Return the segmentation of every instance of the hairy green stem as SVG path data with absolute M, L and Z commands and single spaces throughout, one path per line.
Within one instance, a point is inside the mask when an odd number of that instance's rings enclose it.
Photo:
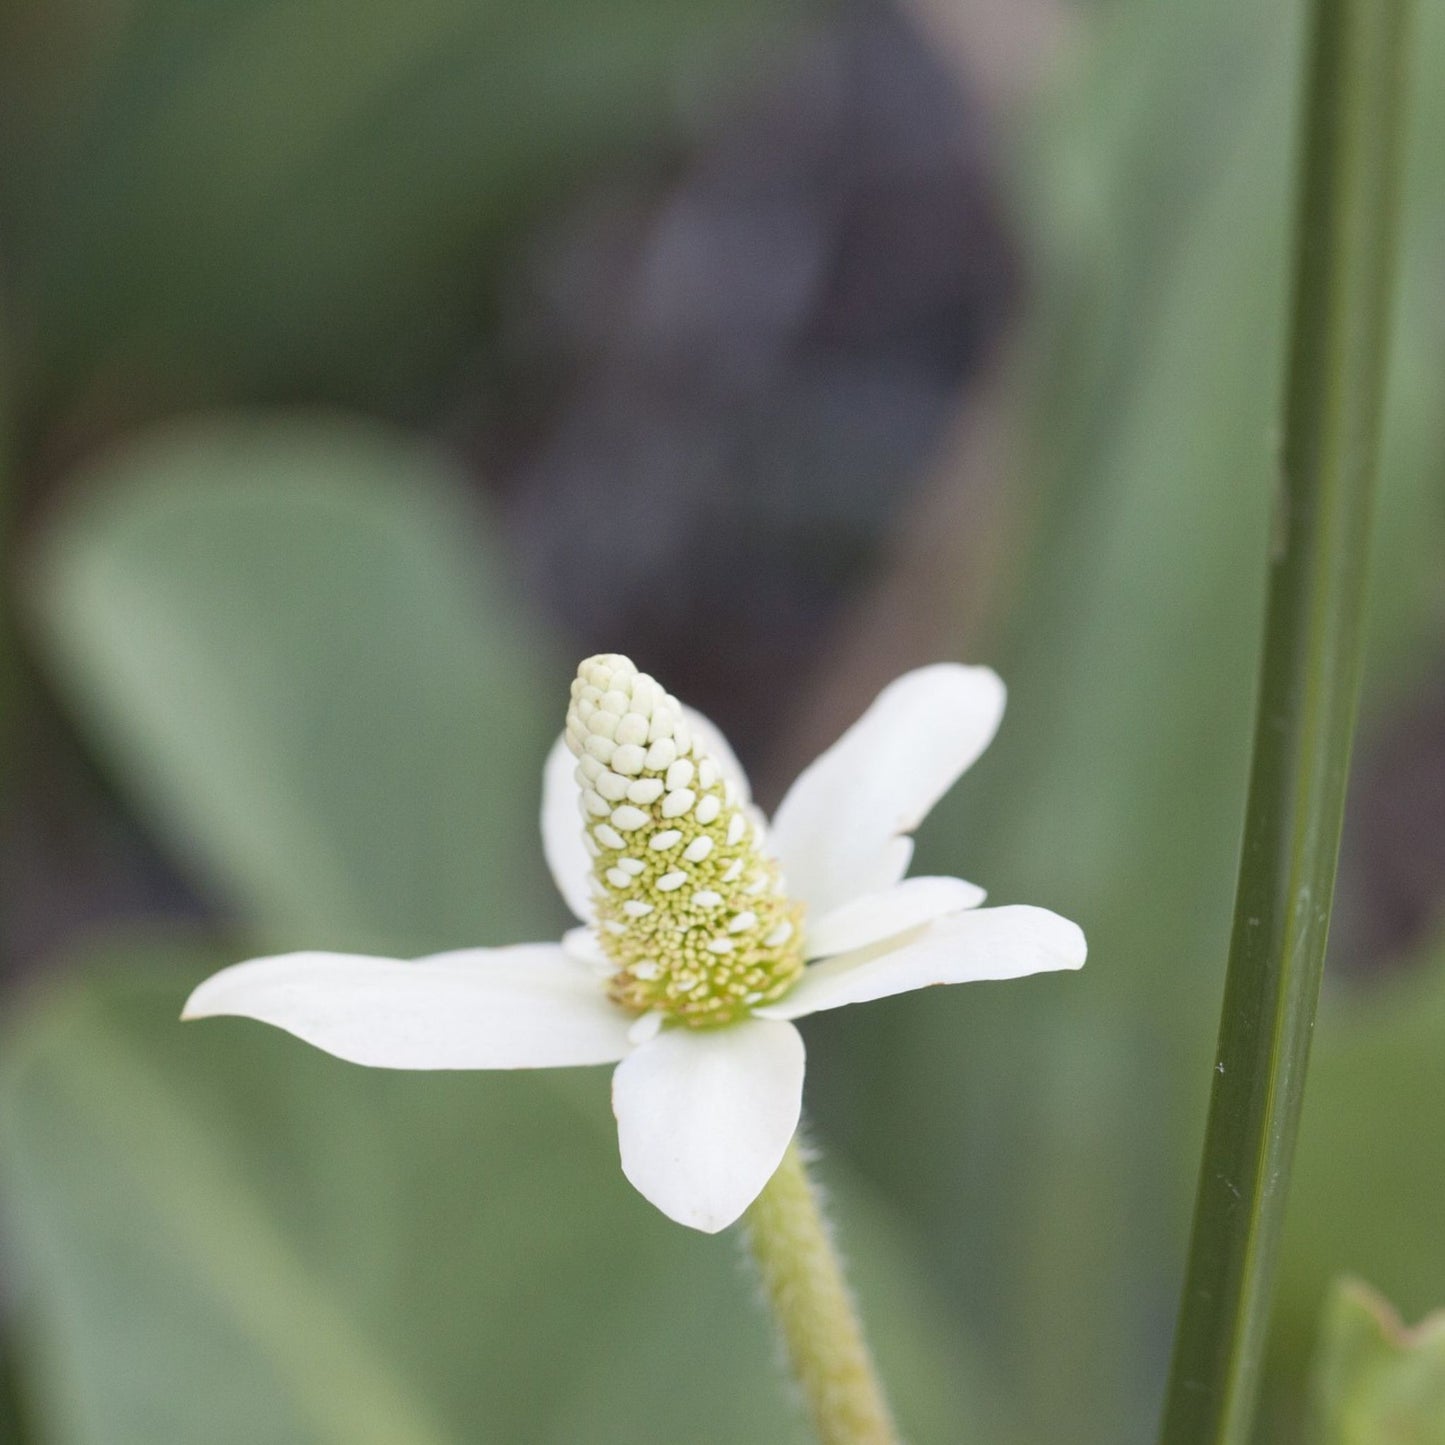
M 814 1428 L 822 1445 L 896 1445 L 897 1436 L 828 1227 L 795 1138 L 774 1176 L 745 1215 L 745 1227 L 762 1282 L 785 1344 L 791 1367 L 806 1399 Z
M 1249 1438 L 1331 905 L 1357 695 L 1371 510 L 1377 461 L 1394 259 L 1409 0 L 1312 0 L 1305 89 L 1282 475 L 1270 571 L 1258 714 L 1227 980 L 1188 1264 L 1163 1427 L 1166 1445 L 1238 1445 Z

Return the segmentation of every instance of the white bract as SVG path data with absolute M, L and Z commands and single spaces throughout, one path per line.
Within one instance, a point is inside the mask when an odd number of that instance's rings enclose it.
M 1002 716 L 1005 689 L 991 670 L 943 663 L 908 673 L 887 687 L 860 720 L 798 777 L 769 825 L 750 799 L 747 778 L 719 732 L 619 655 L 585 660 L 574 683 L 566 730 L 544 767 L 542 821 L 543 848 L 560 892 L 581 923 L 559 942 L 460 950 L 411 961 L 310 952 L 254 960 L 225 969 L 196 988 L 182 1016 L 240 1015 L 271 1023 L 338 1057 L 369 1066 L 411 1069 L 523 1068 L 614 1063 L 613 1096 L 624 1174 L 642 1194 L 673 1220 L 712 1233 L 735 1221 L 772 1176 L 799 1122 L 805 1049 L 793 1019 L 934 984 L 1006 979 L 1083 965 L 1086 945 L 1078 926 L 1040 907 L 979 908 L 984 892 L 956 878 L 905 877 L 913 846 L 909 834 L 991 740 Z

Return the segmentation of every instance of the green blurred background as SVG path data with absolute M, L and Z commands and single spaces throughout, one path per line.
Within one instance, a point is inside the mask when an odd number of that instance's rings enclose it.
M 1240 0 L 747 0 L 723 7 L 692 0 L 8 0 L 0 10 L 0 475 L 5 587 L 0 672 L 0 1440 L 11 1445 L 469 1445 L 473 1442 L 785 1442 L 805 1439 L 736 1242 L 671 1226 L 621 1180 L 602 1073 L 430 1076 L 361 1071 L 241 1021 L 180 1028 L 179 1002 L 207 971 L 260 949 L 317 946 L 403 953 L 552 936 L 563 921 L 537 841 L 538 778 L 579 655 L 624 650 L 729 731 L 767 802 L 895 673 L 939 656 L 994 664 L 1012 689 L 1001 739 L 920 835 L 920 863 L 1079 919 L 1092 943 L 1084 974 L 913 995 L 808 1021 L 808 1108 L 844 1246 L 911 1442 L 1146 1442 L 1162 1393 L 1210 1067 L 1240 819 L 1272 486 L 1301 6 Z M 1445 407 L 1445 2 L 1421 0 L 1399 314 L 1356 784 L 1272 1342 L 1261 1443 L 1300 1440 L 1305 1379 L 1330 1281 L 1359 1274 L 1414 1318 L 1445 1301 Z

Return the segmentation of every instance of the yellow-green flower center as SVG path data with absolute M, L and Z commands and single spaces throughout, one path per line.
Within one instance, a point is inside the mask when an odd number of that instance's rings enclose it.
M 599 655 L 582 662 L 573 685 L 565 736 L 576 758 L 587 847 L 591 857 L 600 943 L 614 969 L 608 991 L 617 1002 L 640 1013 L 663 1011 L 692 1026 L 724 1025 L 786 992 L 802 971 L 802 907 L 786 898 L 777 863 L 766 854 L 766 824 L 696 733 L 677 701 L 623 656 Z

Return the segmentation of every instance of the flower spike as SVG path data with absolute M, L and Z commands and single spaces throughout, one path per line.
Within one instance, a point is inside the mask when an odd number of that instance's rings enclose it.
M 572 685 L 565 739 L 578 764 L 575 773 L 590 856 L 600 946 L 614 968 L 607 989 L 616 1002 L 640 1014 L 657 1011 L 694 1027 L 728 1024 L 787 992 L 803 971 L 802 907 L 786 898 L 778 864 L 766 854 L 767 825 L 695 730 L 677 700 L 623 656 L 607 653 L 584 660 Z

